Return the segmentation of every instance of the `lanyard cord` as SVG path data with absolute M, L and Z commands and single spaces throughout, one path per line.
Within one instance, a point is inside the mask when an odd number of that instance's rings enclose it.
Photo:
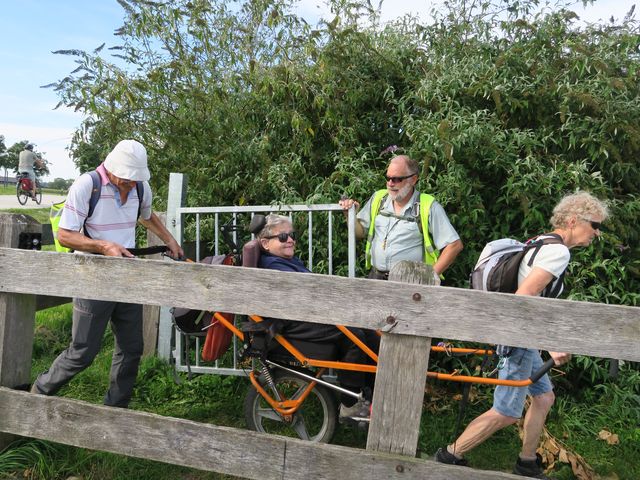
M 398 218 L 394 224 L 390 227 L 388 227 L 385 237 L 383 240 L 382 247 L 383 250 L 386 250 L 387 242 L 388 237 L 391 232 L 400 221 L 401 219 Z

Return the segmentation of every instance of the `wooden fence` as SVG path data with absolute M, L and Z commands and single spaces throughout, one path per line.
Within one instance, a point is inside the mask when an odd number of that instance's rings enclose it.
M 336 478 L 433 479 L 455 478 L 461 474 L 460 468 L 415 458 L 424 386 L 424 368 L 428 363 L 430 337 L 490 343 L 500 343 L 640 362 L 640 312 L 637 308 L 489 293 L 467 290 L 310 274 L 302 275 L 277 271 L 149 260 L 116 258 L 0 248 L 0 385 L 10 387 L 29 382 L 36 301 L 38 295 L 113 300 L 161 306 L 171 305 L 231 312 L 368 328 L 392 327 L 390 333 L 383 334 L 372 416 L 366 450 L 319 444 L 134 411 L 111 408 L 68 399 L 35 395 L 0 387 L 0 441 L 10 441 L 9 433 L 256 479 Z M 12 215 L 0 214 L 0 244 L 14 246 L 20 230 L 35 228 Z M 509 474 L 465 469 L 464 476 L 469 479 L 517 478 Z

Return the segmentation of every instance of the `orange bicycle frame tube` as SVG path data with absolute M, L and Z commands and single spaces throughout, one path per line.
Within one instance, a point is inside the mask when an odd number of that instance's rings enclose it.
M 287 399 L 280 401 L 273 398 L 262 386 L 258 381 L 253 371 L 249 373 L 249 377 L 252 384 L 257 391 L 279 415 L 288 416 L 293 415 L 297 411 L 316 385 L 316 382 L 309 382 L 300 396 L 296 399 Z M 321 369 L 317 372 L 316 377 L 321 377 L 324 373 L 324 369 Z
M 371 373 L 376 373 L 378 367 L 374 365 L 312 359 L 306 356 L 281 335 L 277 333 L 273 338 L 281 345 L 299 362 L 306 367 L 315 367 L 323 369 L 329 368 L 341 370 L 357 371 Z M 461 375 L 431 372 L 427 372 L 427 377 L 445 381 L 449 381 L 518 387 L 528 386 L 532 383 L 530 379 L 518 380 L 505 380 L 494 378 Z M 470 348 L 466 348 L 439 346 L 432 346 L 431 351 L 438 352 L 483 355 L 493 355 L 493 350 Z M 350 339 L 373 360 L 377 363 L 378 356 L 365 344 L 346 327 L 339 325 L 335 326 Z M 216 311 L 214 317 L 233 332 L 239 339 L 244 340 L 244 334 Z M 268 402 L 279 403 L 273 399 L 269 400 L 270 396 L 259 386 L 257 380 L 250 375 L 251 381 Z M 271 406 L 280 413 L 289 408 L 295 408 L 289 404 L 279 407 Z M 263 321 L 262 317 L 250 314 L 249 319 L 258 323 Z

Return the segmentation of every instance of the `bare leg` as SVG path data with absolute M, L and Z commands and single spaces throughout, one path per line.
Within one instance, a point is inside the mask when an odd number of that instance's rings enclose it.
M 472 421 L 453 444 L 448 446 L 449 452 L 461 458 L 467 452 L 471 450 L 483 442 L 497 431 L 518 421 L 518 418 L 510 417 L 501 414 L 496 410 L 492 408 Z
M 551 408 L 555 400 L 555 394 L 551 391 L 530 398 L 531 404 L 524 418 L 523 430 L 524 430 L 522 450 L 520 456 L 523 459 L 535 459 L 536 455 L 536 451 L 541 434 L 543 430 L 547 415 Z

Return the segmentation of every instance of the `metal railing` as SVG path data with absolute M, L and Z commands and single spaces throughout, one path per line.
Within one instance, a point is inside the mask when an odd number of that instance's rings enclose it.
M 323 261 L 323 273 L 334 275 L 334 212 L 342 213 L 342 208 L 337 204 L 321 204 L 317 205 L 274 205 L 199 207 L 178 207 L 175 211 L 175 229 L 177 242 L 183 243 L 183 230 L 185 225 L 192 225 L 188 236 L 195 239 L 195 260 L 200 261 L 203 257 L 202 244 L 209 245 L 208 252 L 216 255 L 230 253 L 232 246 L 223 244 L 224 229 L 241 252 L 243 243 L 242 235 L 249 237 L 246 227 L 255 214 L 277 213 L 289 216 L 295 226 L 306 225 L 304 239 L 301 243 L 307 245 L 304 252 L 308 269 L 313 271 L 313 267 Z M 237 356 L 239 345 L 234 335 L 231 349 L 221 359 L 214 362 L 203 362 L 200 357 L 204 337 L 191 337 L 183 334 L 174 326 L 175 348 L 171 351 L 176 370 L 185 372 L 227 375 L 245 375 L 245 370 L 239 366 Z M 355 277 L 356 254 L 355 249 L 355 208 L 348 211 L 347 224 L 347 277 Z M 321 250 L 327 255 L 321 259 L 317 256 L 319 244 L 315 241 L 319 238 L 327 239 Z M 236 324 L 240 323 L 243 317 L 236 316 Z M 193 347 L 187 348 L 187 342 L 192 342 Z

